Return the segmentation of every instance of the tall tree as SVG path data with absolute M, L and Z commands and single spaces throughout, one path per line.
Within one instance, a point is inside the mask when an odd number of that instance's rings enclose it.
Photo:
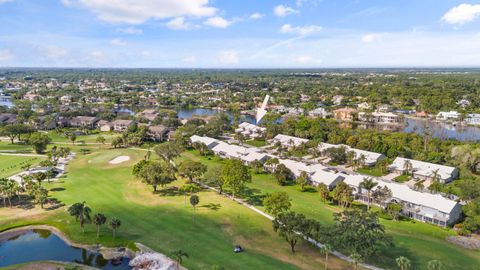
M 228 187 L 232 192 L 233 198 L 234 200 L 236 195 L 243 190 L 247 182 L 251 182 L 251 175 L 248 169 L 241 161 L 237 160 L 227 160 L 223 166 L 221 176 L 226 187 Z
M 323 202 L 326 203 L 329 194 L 329 190 L 327 185 L 323 183 L 320 183 L 317 187 L 317 189 Z
M 107 219 L 105 215 L 101 213 L 98 213 L 94 215 L 93 219 L 93 223 L 96 225 L 97 229 L 97 238 L 99 238 L 100 232 L 100 226 L 101 226 L 105 224 Z
M 153 187 L 153 192 L 157 192 L 157 186 L 159 185 L 163 187 L 167 184 L 171 183 L 176 179 L 175 174 L 175 169 L 170 163 L 163 161 L 148 161 L 140 167 L 137 172 L 134 167 L 134 173 L 136 173 L 137 177 L 141 178 L 143 182 Z
M 286 185 L 291 177 L 292 176 L 292 172 L 283 164 L 278 164 L 275 169 L 273 174 L 276 179 L 278 184 L 282 186 Z
M 367 199 L 368 197 L 367 209 L 369 209 L 371 204 L 371 193 L 372 189 L 378 185 L 378 182 L 375 181 L 371 178 L 365 177 L 361 183 L 360 183 L 359 187 L 363 189 L 367 190 Z
M 190 204 L 192 205 L 193 209 L 193 219 L 195 223 L 195 217 L 196 207 L 200 201 L 199 196 L 197 195 L 191 195 L 190 200 Z
M 275 232 L 278 232 L 279 236 L 283 237 L 289 243 L 292 254 L 295 252 L 295 247 L 299 240 L 300 240 L 304 237 L 300 234 L 305 231 L 307 223 L 306 224 L 306 219 L 304 215 L 293 212 L 288 212 L 284 213 L 280 213 L 273 221 L 272 225 Z
M 309 182 L 308 175 L 306 172 L 302 171 L 298 177 L 296 179 L 296 183 L 300 186 L 302 191 L 305 191 L 305 187 L 307 186 Z
M 35 133 L 34 133 L 29 137 L 28 142 L 31 146 L 32 145 L 36 153 L 40 154 L 44 152 L 46 150 L 47 146 L 51 141 L 51 139 L 48 135 L 41 133 L 37 132 Z
M 72 205 L 68 208 L 68 211 L 70 215 L 75 217 L 77 221 L 79 221 L 82 232 L 84 232 L 84 224 L 91 221 L 91 215 L 90 217 L 91 212 L 91 208 L 87 205 L 85 201 L 81 203 L 76 203 Z
M 174 142 L 166 142 L 159 145 L 154 148 L 155 153 L 161 158 L 170 163 L 174 164 L 173 159 L 176 157 L 180 156 L 180 155 L 184 150 L 182 146 L 181 145 Z
M 115 218 L 112 218 L 109 224 L 109 225 L 112 230 L 113 234 L 113 237 L 115 240 L 116 232 L 121 225 L 121 220 L 117 218 L 113 217 Z
M 276 217 L 281 213 L 283 213 L 289 210 L 291 206 L 291 200 L 287 193 L 282 191 L 280 192 L 276 192 L 269 194 L 265 197 L 263 201 L 263 205 L 265 206 L 265 212 L 271 214 L 275 217 Z
M 186 160 L 182 162 L 181 162 L 178 168 L 178 173 L 179 171 L 180 176 L 188 178 L 189 182 L 191 182 L 196 178 L 201 177 L 207 170 L 207 166 L 199 162 L 191 160 Z
M 327 270 L 328 268 L 328 261 L 329 255 L 333 250 L 332 246 L 328 244 L 324 244 L 320 249 L 320 252 L 325 255 L 325 268 L 323 269 Z

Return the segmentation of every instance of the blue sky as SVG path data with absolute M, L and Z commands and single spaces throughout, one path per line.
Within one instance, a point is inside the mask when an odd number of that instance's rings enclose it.
M 216 68 L 297 68 L 366 67 L 480 67 L 480 2 L 437 0 L 400 0 L 396 1 L 348 0 L 154 0 L 0 0 L 0 67 L 129 67 Z

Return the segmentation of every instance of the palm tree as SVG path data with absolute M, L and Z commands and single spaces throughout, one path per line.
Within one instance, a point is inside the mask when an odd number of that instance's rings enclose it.
M 401 257 L 396 258 L 396 262 L 400 270 L 408 270 L 411 266 L 411 261 L 407 258 L 403 256 L 399 256 Z
M 93 219 L 93 223 L 96 225 L 97 229 L 97 238 L 99 238 L 100 228 L 100 226 L 105 224 L 106 220 L 107 219 L 105 215 L 100 213 L 98 213 L 94 215 Z
M 359 263 L 361 259 L 361 255 L 355 252 L 353 253 L 348 257 L 352 260 L 350 262 L 354 265 L 354 269 L 357 270 L 358 268 L 358 263 Z
M 422 191 L 424 189 L 424 185 L 423 182 L 425 181 L 419 181 L 414 184 L 414 189 L 418 191 Z
M 85 201 L 81 203 L 76 203 L 69 207 L 68 210 L 71 216 L 75 216 L 76 220 L 80 221 L 80 225 L 81 227 L 83 233 L 84 231 L 84 224 L 91 221 L 91 219 L 90 215 L 91 211 L 90 207 L 87 206 Z
M 329 269 L 328 268 L 328 257 L 329 255 L 333 250 L 332 246 L 328 245 L 330 244 L 325 244 L 320 248 L 320 252 L 323 254 L 325 254 L 325 270 Z
M 428 270 L 439 270 L 443 269 L 443 263 L 441 261 L 437 260 L 432 260 L 428 262 L 427 266 Z
M 358 159 L 359 164 L 357 164 L 361 167 L 364 167 L 365 165 L 366 159 L 365 155 L 361 154 L 359 158 Z
M 199 201 L 199 196 L 197 195 L 192 195 L 190 198 L 190 203 L 193 207 L 193 213 L 194 213 L 193 218 L 194 224 L 195 222 L 195 215 L 196 205 L 198 205 Z
M 113 238 L 115 239 L 116 234 L 116 230 L 121 226 L 121 222 L 120 219 L 118 219 L 114 217 L 115 218 L 112 218 L 109 224 L 109 225 L 111 228 L 113 232 Z
M 189 258 L 189 255 L 185 252 L 181 250 L 176 250 L 171 253 L 171 255 L 175 261 L 176 263 L 176 268 L 179 269 L 179 267 L 182 262 L 184 258 Z
M 406 175 L 409 175 L 413 168 L 412 162 L 410 160 L 406 159 L 404 162 L 403 167 L 404 171 L 408 174 Z
M 368 202 L 367 206 L 367 210 L 369 210 L 371 202 L 371 193 L 372 189 L 378 185 L 378 182 L 376 182 L 371 178 L 369 178 L 365 177 L 359 186 L 362 188 L 367 190 Z

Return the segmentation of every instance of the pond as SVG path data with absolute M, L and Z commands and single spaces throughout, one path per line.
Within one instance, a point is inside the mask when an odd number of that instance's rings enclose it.
M 101 254 L 89 251 L 85 249 L 70 246 L 59 237 L 53 233 L 47 230 L 29 230 L 17 236 L 13 237 L 4 242 L 0 243 L 0 267 L 10 265 L 29 262 L 50 260 L 66 262 L 73 262 L 90 266 L 106 270 L 124 270 L 131 269 L 128 258 L 124 258 L 120 261 L 113 262 L 109 260 L 105 260 Z

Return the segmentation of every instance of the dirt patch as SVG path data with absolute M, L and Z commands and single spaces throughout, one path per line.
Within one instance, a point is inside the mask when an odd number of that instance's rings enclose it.
M 109 161 L 109 164 L 116 165 L 116 164 L 120 164 L 122 163 L 130 160 L 130 157 L 128 156 L 118 156 L 113 159 Z
M 476 237 L 474 236 L 470 237 L 462 236 L 447 236 L 446 240 L 451 243 L 462 247 L 467 249 L 476 250 L 480 250 L 480 237 Z

